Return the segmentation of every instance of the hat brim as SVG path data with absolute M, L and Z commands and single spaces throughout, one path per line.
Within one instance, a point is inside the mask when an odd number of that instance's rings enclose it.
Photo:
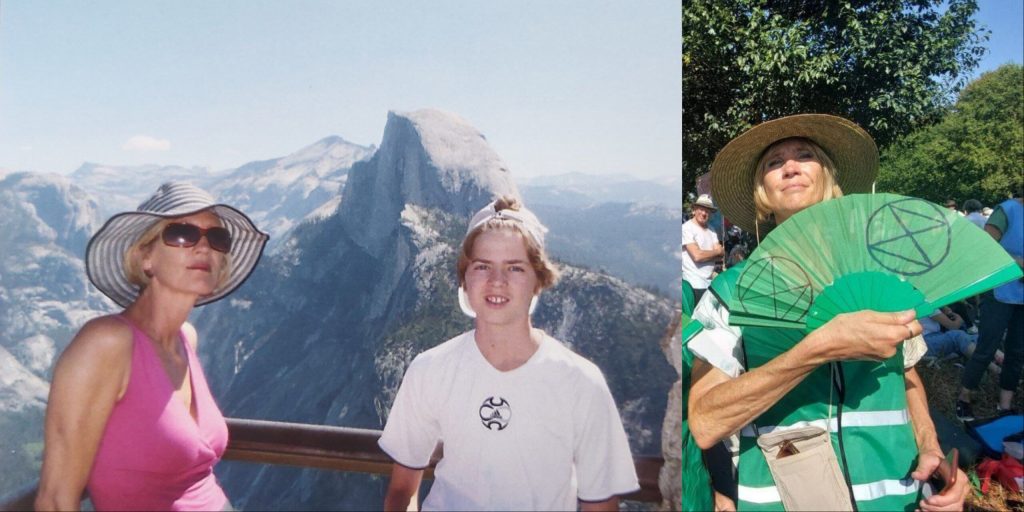
M 752 232 L 756 231 L 756 211 L 753 198 L 756 166 L 763 152 L 774 143 L 784 139 L 798 137 L 809 139 L 821 147 L 835 165 L 836 181 L 844 193 L 869 192 L 878 173 L 879 157 L 877 146 L 869 134 L 858 125 L 841 117 L 823 114 L 801 114 L 777 119 L 754 126 L 729 142 L 717 155 L 711 167 L 711 179 L 712 193 L 725 218 L 745 231 Z
M 227 296 L 240 286 L 250 275 L 261 257 L 269 235 L 260 231 L 246 215 L 233 207 L 222 204 L 215 204 L 190 211 L 165 214 L 138 211 L 121 213 L 111 217 L 90 240 L 86 250 L 86 272 L 90 282 L 105 295 L 122 307 L 127 307 L 136 300 L 141 290 L 129 281 L 124 268 L 124 260 L 127 250 L 155 223 L 165 219 L 181 218 L 203 211 L 211 211 L 219 217 L 223 225 L 231 233 L 232 243 L 230 254 L 231 267 L 228 276 L 210 295 L 199 298 L 194 306 L 209 304 Z

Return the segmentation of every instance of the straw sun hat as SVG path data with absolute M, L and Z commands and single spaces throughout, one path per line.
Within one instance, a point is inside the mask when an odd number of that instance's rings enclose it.
M 188 183 L 165 183 L 135 211 L 114 215 L 91 239 L 86 250 L 86 272 L 93 285 L 120 306 L 127 307 L 138 298 L 141 289 L 129 281 L 124 268 L 125 253 L 150 227 L 161 220 L 185 217 L 204 210 L 209 210 L 216 214 L 231 234 L 232 242 L 230 253 L 231 268 L 229 276 L 209 296 L 201 297 L 195 305 L 200 306 L 223 298 L 240 286 L 251 273 L 261 256 L 269 235 L 258 230 L 251 220 L 240 211 L 230 206 L 216 203 L 208 193 Z
M 870 135 L 856 124 L 843 118 L 824 114 L 802 114 L 775 119 L 755 126 L 730 141 L 717 155 L 711 167 L 712 190 L 718 206 L 728 220 L 748 232 L 755 232 L 756 212 L 753 198 L 756 166 L 764 151 L 775 142 L 788 138 L 799 137 L 811 140 L 823 149 L 835 165 L 836 180 L 845 194 L 870 191 L 878 171 L 879 159 L 878 149 Z

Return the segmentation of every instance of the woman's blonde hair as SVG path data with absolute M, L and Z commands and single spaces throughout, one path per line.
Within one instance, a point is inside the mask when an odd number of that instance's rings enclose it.
M 823 195 L 822 200 L 827 200 L 842 197 L 843 193 L 836 179 L 837 171 L 835 164 L 823 149 L 817 144 L 809 139 L 801 137 L 794 137 L 779 140 L 773 143 L 763 151 L 755 168 L 754 200 L 756 212 L 756 222 L 760 224 L 765 223 L 774 224 L 773 214 L 764 185 L 764 177 L 767 170 L 768 156 L 771 150 L 780 144 L 791 141 L 799 141 L 805 144 L 811 151 L 817 161 L 822 165 L 824 180 L 821 184 Z
M 523 228 L 519 222 L 510 219 L 492 218 L 468 234 L 463 241 L 457 264 L 457 269 L 460 287 L 465 287 L 465 276 L 472 259 L 472 251 L 478 237 L 484 232 L 498 230 L 508 230 L 517 232 L 524 241 L 529 261 L 538 278 L 538 291 L 549 288 L 557 283 L 560 273 L 557 267 L 548 257 L 543 249 Z M 519 212 L 521 205 L 515 197 L 503 196 L 495 201 L 495 211 L 510 210 Z
M 150 284 L 150 277 L 142 266 L 143 256 L 147 254 L 162 235 L 162 232 L 167 225 L 177 222 L 180 218 L 174 219 L 162 219 L 156 222 L 145 231 L 125 252 L 123 262 L 123 270 L 128 281 L 143 290 Z M 216 288 L 221 287 L 230 275 L 231 259 L 229 253 L 223 253 L 224 261 Z

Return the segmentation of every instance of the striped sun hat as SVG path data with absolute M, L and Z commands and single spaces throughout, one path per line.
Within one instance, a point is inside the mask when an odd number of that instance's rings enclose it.
M 823 114 L 801 114 L 771 120 L 753 127 L 731 140 L 717 155 L 711 167 L 712 193 L 723 215 L 731 222 L 748 232 L 755 232 L 756 213 L 754 204 L 755 168 L 765 150 L 774 143 L 784 139 L 798 137 L 812 140 L 828 155 L 835 165 L 836 180 L 844 194 L 869 192 L 878 172 L 879 154 L 876 144 L 868 133 L 858 125 L 844 118 Z
M 86 272 L 93 285 L 120 306 L 127 307 L 136 300 L 141 290 L 129 281 L 124 268 L 125 253 L 150 227 L 161 220 L 185 217 L 208 209 L 216 214 L 232 236 L 230 255 L 231 268 L 229 276 L 211 295 L 200 298 L 195 305 L 199 306 L 213 302 L 227 296 L 246 280 L 259 260 L 269 236 L 258 230 L 251 220 L 242 212 L 230 206 L 216 203 L 210 194 L 189 183 L 169 182 L 160 186 L 154 195 L 141 204 L 136 211 L 119 213 L 110 218 L 91 239 L 86 250 Z

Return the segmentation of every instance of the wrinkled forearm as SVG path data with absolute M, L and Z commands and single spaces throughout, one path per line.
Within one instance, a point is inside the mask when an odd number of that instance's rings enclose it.
M 926 393 L 919 375 L 913 367 L 905 371 L 905 385 L 907 406 L 919 452 L 934 451 L 941 453 L 941 448 L 938 441 L 936 431 L 928 409 Z
M 816 368 L 826 362 L 817 352 L 815 344 L 809 338 L 763 366 L 742 374 L 736 378 L 731 378 L 703 361 L 695 360 L 693 383 L 688 406 L 689 427 L 698 445 L 705 449 L 740 430 L 776 403 Z

